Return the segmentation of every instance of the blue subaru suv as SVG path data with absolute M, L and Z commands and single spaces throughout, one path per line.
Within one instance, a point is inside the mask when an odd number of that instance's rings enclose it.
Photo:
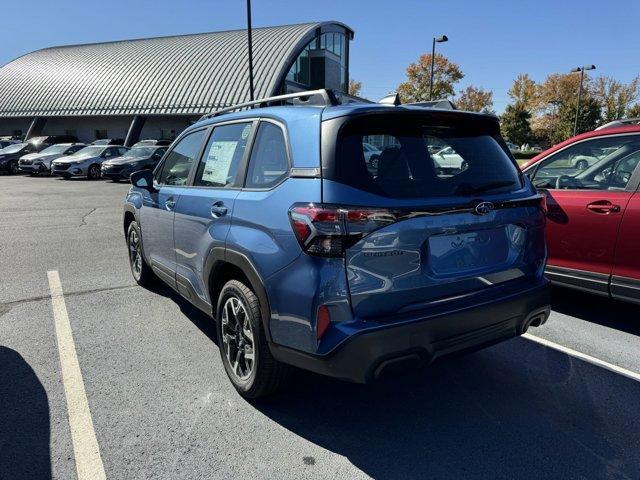
M 273 97 L 215 112 L 187 129 L 173 143 L 155 170 L 135 172 L 124 208 L 124 227 L 133 277 L 144 286 L 157 277 L 216 320 L 222 363 L 235 388 L 245 397 L 256 398 L 273 392 L 285 382 L 294 366 L 346 380 L 367 382 L 388 371 L 426 364 L 447 354 L 481 348 L 524 333 L 530 326 L 540 326 L 549 316 L 549 286 L 543 275 L 546 258 L 544 232 L 546 203 L 514 163 L 494 116 L 388 101 L 381 104 L 356 103 L 342 104 L 331 91 L 323 90 Z

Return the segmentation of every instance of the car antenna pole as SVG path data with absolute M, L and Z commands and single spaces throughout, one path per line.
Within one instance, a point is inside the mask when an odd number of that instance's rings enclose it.
M 249 76 L 250 101 L 254 101 L 254 86 L 253 69 L 252 46 L 252 34 L 251 11 L 251 0 L 247 0 L 247 23 L 248 45 Z

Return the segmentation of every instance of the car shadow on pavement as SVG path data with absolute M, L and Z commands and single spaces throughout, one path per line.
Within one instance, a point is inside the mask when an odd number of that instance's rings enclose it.
M 580 291 L 553 286 L 552 309 L 557 312 L 628 333 L 640 336 L 640 305 L 619 301 Z
M 33 370 L 20 354 L 9 348 L 0 346 L 0 479 L 40 479 L 45 480 L 51 477 L 50 444 L 50 422 L 48 400 L 46 391 Z
M 183 314 L 204 334 L 217 345 L 218 344 L 215 323 L 212 318 L 193 305 L 170 287 L 160 282 L 158 282 L 147 288 L 152 292 L 170 299 L 178 306 Z
M 454 358 L 434 364 L 430 368 L 372 385 L 356 385 L 306 373 L 298 375 L 294 384 L 279 396 L 253 403 L 261 412 L 292 432 L 323 448 L 343 456 L 366 474 L 377 479 L 452 478 L 640 478 L 640 383 L 524 339 L 513 340 L 468 356 Z M 306 465 L 317 465 L 317 460 L 299 452 Z M 314 478 L 313 471 L 309 469 L 307 478 Z

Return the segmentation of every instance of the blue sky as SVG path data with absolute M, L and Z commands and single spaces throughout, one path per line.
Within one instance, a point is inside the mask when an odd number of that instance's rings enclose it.
M 582 64 L 597 64 L 596 74 L 610 75 L 626 82 L 640 73 L 640 36 L 638 32 L 640 0 L 622 0 L 607 2 L 591 0 L 572 1 L 560 0 L 511 1 L 455 0 L 426 1 L 410 0 L 378 1 L 349 0 L 333 1 L 253 0 L 253 19 L 255 27 L 320 20 L 339 20 L 355 29 L 355 38 L 352 44 L 351 76 L 363 82 L 363 95 L 376 100 L 394 89 L 403 80 L 406 65 L 431 48 L 431 37 L 445 33 L 451 41 L 440 46 L 440 51 L 459 64 L 466 75 L 459 87 L 472 84 L 493 90 L 496 111 L 501 112 L 508 101 L 507 91 L 518 72 L 528 72 L 535 80 L 542 80 L 550 73 L 563 72 Z M 30 0 L 26 2 L 6 2 L 2 7 L 3 21 L 0 28 L 0 65 L 30 51 L 48 46 L 243 28 L 245 24 L 245 2 L 241 0 L 228 1 L 200 0 L 109 0 L 103 1 L 57 0 Z

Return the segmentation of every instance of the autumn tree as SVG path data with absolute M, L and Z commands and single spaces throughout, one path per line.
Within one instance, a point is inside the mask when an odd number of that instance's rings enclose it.
M 535 105 L 535 111 L 536 115 L 532 122 L 533 135 L 542 139 L 544 143 L 554 144 L 572 136 L 576 111 L 577 97 L 581 75 L 574 74 L 553 74 L 548 76 L 542 84 L 538 84 Z M 600 122 L 601 109 L 600 104 L 593 94 L 593 80 L 585 74 L 578 123 L 578 133 L 594 129 Z
M 485 89 L 472 86 L 469 86 L 464 89 L 459 91 L 458 97 L 456 97 L 455 104 L 458 109 L 473 112 L 494 113 L 491 107 L 493 106 L 493 92 Z
M 522 103 L 517 102 L 513 105 L 508 105 L 501 117 L 501 130 L 504 137 L 519 146 L 532 140 L 532 130 L 530 125 L 531 113 L 526 109 Z
M 517 76 L 508 92 L 509 97 L 513 100 L 514 104 L 518 104 L 520 108 L 524 109 L 530 112 L 534 110 L 537 106 L 538 91 L 538 87 L 534 81 L 525 73 Z
M 349 81 L 348 88 L 348 94 L 351 95 L 355 96 L 359 96 L 362 88 L 362 82 L 352 79 Z
M 632 103 L 638 99 L 640 92 L 640 77 L 637 77 L 627 84 L 618 81 L 611 77 L 602 76 L 595 79 L 593 86 L 593 95 L 600 103 L 602 110 L 602 118 L 603 122 L 608 122 L 628 116 L 628 111 Z
M 397 90 L 404 102 L 410 102 L 429 101 L 429 96 L 431 69 L 431 54 L 424 54 L 419 57 L 418 61 L 409 65 L 406 70 L 407 80 L 399 85 Z M 432 98 L 435 100 L 454 96 L 455 89 L 455 84 L 462 79 L 464 75 L 459 66 L 441 54 L 436 54 L 434 58 L 434 76 Z

